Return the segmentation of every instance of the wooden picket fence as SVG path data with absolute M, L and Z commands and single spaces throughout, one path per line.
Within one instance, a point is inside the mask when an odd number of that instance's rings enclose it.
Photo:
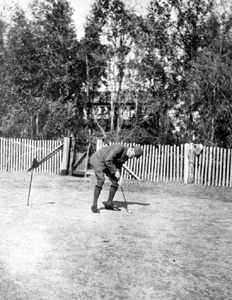
M 138 159 L 128 160 L 125 164 L 142 180 L 151 181 L 184 182 L 188 171 L 189 171 L 185 163 L 188 157 L 185 146 L 189 144 L 183 144 L 179 146 L 173 145 L 174 146 L 168 145 L 145 145 L 141 146 L 143 149 L 143 155 Z M 232 187 L 232 150 L 218 147 L 204 147 L 200 155 L 194 155 L 193 168 L 193 181 L 192 183 L 202 185 L 213 186 Z M 123 178 L 127 179 L 131 179 L 134 177 L 124 169 L 122 171 Z M 131 144 L 121 143 L 130 147 L 134 146 L 136 144 Z
M 183 182 L 184 176 L 184 146 L 183 144 L 179 146 L 173 145 L 156 145 L 158 146 L 150 145 L 145 145 L 141 146 L 143 150 L 143 155 L 138 159 L 129 160 L 124 164 L 133 171 L 141 180 L 152 181 L 180 182 Z M 131 179 L 134 177 L 124 169 L 122 169 L 122 175 L 124 179 Z M 121 143 L 129 147 L 136 145 L 134 144 Z
M 142 146 L 143 150 L 143 155 L 138 159 L 128 160 L 126 164 L 129 168 L 135 172 L 141 180 L 154 181 L 183 182 L 184 166 L 184 149 L 183 145 L 179 146 L 161 145 L 156 146 L 148 145 Z M 123 169 L 123 174 L 124 178 L 129 179 L 133 177 Z
M 215 147 L 204 147 L 203 151 L 200 156 L 195 156 L 194 167 L 194 183 L 204 185 L 210 186 L 208 185 L 227 187 L 232 187 L 232 150 L 223 148 Z
M 31 166 L 34 158 L 40 161 L 47 157 L 41 165 L 34 170 L 37 172 L 55 174 L 60 174 L 62 159 L 62 140 L 40 140 L 18 139 L 12 139 L 0 138 L 0 171 L 27 171 Z M 143 155 L 138 159 L 129 160 L 124 164 L 137 175 L 142 180 L 157 182 L 161 181 L 170 182 L 184 182 L 186 177 L 186 161 L 188 156 L 186 143 L 178 146 L 174 145 L 142 145 L 143 151 Z M 205 147 L 199 156 L 195 155 L 193 163 L 193 183 L 202 185 L 213 186 L 232 187 L 232 150 L 223 148 L 213 147 Z M 134 177 L 124 169 L 122 169 L 122 176 L 126 179 L 131 179 Z M 136 144 L 132 144 L 122 143 L 130 148 Z M 86 167 L 86 160 L 81 163 Z M 74 159 L 78 160 L 79 156 Z M 102 142 L 101 146 L 105 146 Z
M 0 138 L 0 171 L 27 171 L 31 167 L 33 159 L 35 158 L 39 161 L 47 157 L 48 157 L 39 167 L 35 169 L 35 172 L 38 172 L 54 174 L 59 174 L 62 156 L 62 141 L 58 140 L 35 140 L 11 138 L 9 139 L 4 138 Z M 51 157 L 48 155 L 52 153 Z

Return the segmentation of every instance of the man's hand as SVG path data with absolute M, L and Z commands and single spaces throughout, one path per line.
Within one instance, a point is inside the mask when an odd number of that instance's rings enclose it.
M 123 185 L 122 184 L 122 180 L 123 180 L 121 176 L 118 181 L 119 186 Z
M 115 176 L 119 181 L 120 176 L 120 172 L 117 170 L 115 174 Z

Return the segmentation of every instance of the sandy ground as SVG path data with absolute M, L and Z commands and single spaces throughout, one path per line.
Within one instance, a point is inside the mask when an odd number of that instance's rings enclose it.
M 102 299 L 112 300 L 119 299 L 149 300 L 170 299 L 213 299 L 232 300 L 232 267 L 232 204 L 231 189 L 227 188 L 186 185 L 178 183 L 152 183 L 129 181 L 123 183 L 124 191 L 131 213 L 127 212 L 122 194 L 120 189 L 115 199 L 121 207 L 121 212 L 101 210 L 101 214 L 93 214 L 90 209 L 95 181 L 93 177 L 84 178 L 48 175 L 34 173 L 29 207 L 27 201 L 30 173 L 9 173 L 1 172 L 0 205 L 0 300 L 45 300 Z M 106 183 L 99 200 L 99 207 L 103 207 L 102 202 L 107 199 L 109 182 Z

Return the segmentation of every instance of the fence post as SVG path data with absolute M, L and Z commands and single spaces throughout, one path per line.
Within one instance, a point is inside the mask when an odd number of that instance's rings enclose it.
M 64 138 L 63 155 L 61 164 L 61 168 L 60 173 L 62 175 L 68 175 L 69 171 L 69 162 L 70 152 L 71 138 L 64 137 L 66 138 Z
M 72 175 L 73 171 L 73 164 L 75 149 L 75 138 L 73 134 L 72 135 L 70 138 L 70 148 L 69 153 L 70 151 L 69 162 L 69 175 Z
M 191 144 L 185 144 L 184 147 L 184 184 L 193 183 L 194 179 L 194 154 L 193 143 L 189 143 Z
M 189 144 L 184 144 L 184 183 L 187 184 L 188 182 L 188 167 L 189 165 L 188 160 Z

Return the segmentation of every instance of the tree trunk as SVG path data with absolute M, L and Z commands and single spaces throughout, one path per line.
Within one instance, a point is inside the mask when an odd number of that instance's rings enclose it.
M 110 119 L 111 119 L 110 124 L 110 131 L 113 132 L 114 132 L 114 126 L 115 110 L 115 106 L 114 108 L 115 100 L 114 102 L 115 98 L 115 93 L 113 90 L 111 93 L 111 104 Z
M 119 107 L 117 116 L 117 120 L 116 135 L 118 136 L 121 130 L 121 115 L 122 111 L 121 113 L 121 107 Z
M 34 119 L 32 115 L 31 117 L 31 121 L 30 119 L 31 123 L 30 121 L 31 124 L 30 133 L 30 137 L 33 141 L 34 137 Z
M 104 139 L 105 137 L 106 139 L 106 132 L 105 131 L 98 121 L 96 115 L 95 117 L 93 113 L 93 118 L 96 124 L 102 133 Z
M 212 117 L 211 122 L 211 129 L 210 136 L 210 140 L 212 144 L 214 143 L 215 133 L 215 119 L 216 118 Z
M 40 114 L 36 113 L 36 120 L 35 118 L 36 126 L 36 137 L 38 140 L 39 136 L 39 115 Z

